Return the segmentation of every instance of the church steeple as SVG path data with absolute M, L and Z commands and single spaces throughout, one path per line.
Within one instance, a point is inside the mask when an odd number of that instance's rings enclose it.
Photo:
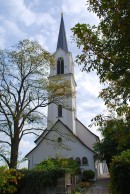
M 57 50 L 60 48 L 64 50 L 66 52 L 68 52 L 68 48 L 67 43 L 65 30 L 63 17 L 63 13 L 61 13 L 61 20 L 59 32 L 57 46 Z
M 68 52 L 65 29 L 64 25 L 63 14 L 61 16 L 61 20 L 58 39 L 57 45 L 57 49 L 54 55 L 55 59 L 55 65 L 51 66 L 50 67 L 50 74 L 49 78 L 50 82 L 58 82 L 65 83 L 61 81 L 67 81 L 69 85 L 70 93 L 75 94 L 75 89 L 76 85 L 74 77 L 74 64 L 71 52 Z M 76 99 L 75 95 L 69 95 L 71 96 L 65 95 L 63 96 L 65 97 L 61 96 L 61 100 L 59 97 L 59 101 L 58 104 L 52 103 L 48 106 L 48 129 L 49 129 L 59 120 L 63 122 L 68 128 L 76 134 L 76 119 L 75 121 L 76 115 Z

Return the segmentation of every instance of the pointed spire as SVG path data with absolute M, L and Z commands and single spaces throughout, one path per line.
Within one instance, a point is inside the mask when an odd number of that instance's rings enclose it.
M 68 52 L 68 48 L 67 43 L 65 30 L 63 16 L 63 11 L 61 14 L 61 21 L 60 26 L 58 39 L 57 46 L 57 50 L 60 48 L 67 52 Z

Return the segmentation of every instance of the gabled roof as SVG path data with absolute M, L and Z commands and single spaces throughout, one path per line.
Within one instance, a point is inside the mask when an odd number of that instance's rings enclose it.
M 69 130 L 74 137 L 83 145 L 88 149 L 94 153 L 95 154 L 96 154 L 92 149 L 87 146 L 84 142 L 71 131 L 71 129 L 60 120 L 58 119 L 55 124 L 54 124 L 50 130 L 48 130 L 48 131 L 45 135 L 46 130 L 47 132 L 47 127 L 45 130 L 36 140 L 34 141 L 37 142 L 35 141 L 42 137 L 43 134 L 43 137 L 39 143 L 24 157 L 26 157 L 34 150 L 40 145 L 38 144 L 42 144 L 40 143 L 45 139 L 49 132 L 51 132 L 52 128 L 55 126 L 57 126 L 55 125 L 59 122 L 63 124 L 67 129 L 68 130 Z
M 60 48 L 64 50 L 66 52 L 68 52 L 68 49 L 66 35 L 65 30 L 63 16 L 63 12 L 61 15 L 61 20 L 59 32 L 57 46 L 57 50 Z
M 99 139 L 99 137 L 88 129 L 82 122 L 81 124 L 81 120 L 80 122 L 76 117 L 76 120 L 88 131 L 97 138 Z
M 76 117 L 76 120 L 88 131 L 98 139 L 99 139 L 99 137 L 88 129 L 82 122 L 81 124 L 81 120 L 80 122 Z M 37 143 L 38 140 L 42 137 L 43 138 L 47 132 L 47 127 L 43 132 L 34 142 Z M 56 124 L 56 123 L 55 122 L 55 124 Z M 65 125 L 65 124 L 64 123 L 64 125 Z
M 37 142 L 40 138 L 44 137 L 47 132 L 47 128 L 35 139 L 34 143 L 38 143 Z

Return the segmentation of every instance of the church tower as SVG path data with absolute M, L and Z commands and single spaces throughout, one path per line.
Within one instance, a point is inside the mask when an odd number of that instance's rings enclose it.
M 55 158 L 57 154 L 62 158 L 72 158 L 77 161 L 80 166 L 81 170 L 91 169 L 91 170 L 95 171 L 95 163 L 94 161 L 95 153 L 93 150 L 93 145 L 100 139 L 94 134 L 79 121 L 76 116 L 76 99 L 75 92 L 76 84 L 74 76 L 74 64 L 71 52 L 68 51 L 65 29 L 64 24 L 63 15 L 62 13 L 59 32 L 56 50 L 54 54 L 55 60 L 55 64 L 51 65 L 50 68 L 49 83 L 49 87 L 54 90 L 52 99 L 55 95 L 57 101 L 48 105 L 48 120 L 47 127 L 39 137 L 35 141 L 36 145 L 26 156 L 29 162 L 29 167 L 30 169 L 44 160 L 46 160 L 49 158 Z M 66 83 L 67 87 L 72 95 L 68 95 L 66 87 L 64 89 L 64 83 Z M 51 102 L 52 89 L 48 98 Z M 57 91 L 57 83 L 59 83 Z
M 68 51 L 68 48 L 66 36 L 64 24 L 63 13 L 61 15 L 61 19 L 59 32 L 57 44 L 57 48 L 55 54 L 54 52 L 55 61 L 56 61 L 55 65 L 51 66 L 50 68 L 50 72 L 49 81 L 51 81 L 58 77 L 58 76 L 70 83 L 70 90 L 74 94 L 68 97 L 66 95 L 64 98 L 64 102 L 60 102 L 56 104 L 53 103 L 48 106 L 48 125 L 47 127 L 48 129 L 55 124 L 57 120 L 61 120 L 75 135 L 76 133 L 76 103 L 75 90 L 76 84 L 74 76 L 74 63 L 72 58 L 72 54 Z M 68 107 L 70 108 L 65 108 Z

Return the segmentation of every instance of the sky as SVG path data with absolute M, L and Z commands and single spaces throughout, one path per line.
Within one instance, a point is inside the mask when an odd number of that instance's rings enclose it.
M 73 57 L 74 61 L 76 56 L 80 51 L 72 40 L 72 33 L 71 28 L 75 26 L 75 24 L 80 23 L 87 23 L 91 25 L 97 25 L 99 21 L 95 14 L 87 12 L 86 0 L 46 0 L 0 0 L 0 49 L 10 49 L 13 45 L 18 43 L 18 41 L 28 38 L 29 39 L 38 41 L 44 49 L 48 50 L 50 53 L 54 53 L 56 49 L 60 23 L 61 13 L 63 10 L 65 27 L 66 32 L 69 51 L 72 52 Z M 102 100 L 98 98 L 98 94 L 102 87 L 99 83 L 98 77 L 93 73 L 82 72 L 80 66 L 79 68 L 75 62 L 75 77 L 77 85 L 76 91 L 77 99 L 77 116 L 80 121 L 87 127 L 91 123 L 91 119 L 97 115 L 106 111 L 104 104 Z M 34 146 L 34 139 L 32 136 L 28 136 L 21 141 L 20 148 L 20 155 L 21 157 L 27 154 Z M 89 128 L 91 131 L 98 135 L 100 135 L 96 127 Z

